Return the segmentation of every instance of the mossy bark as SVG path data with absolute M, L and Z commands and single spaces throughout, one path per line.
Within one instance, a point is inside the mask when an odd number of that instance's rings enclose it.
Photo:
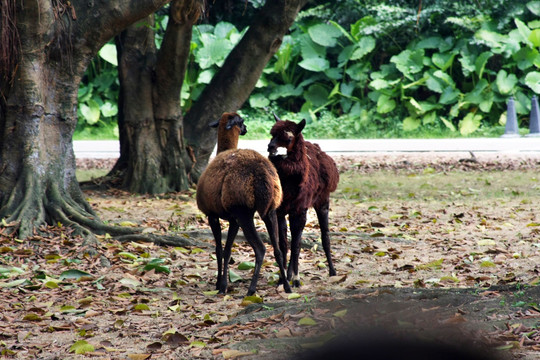
M 26 238 L 38 231 L 42 225 L 60 223 L 74 228 L 77 233 L 92 238 L 94 233 L 126 233 L 124 229 L 109 227 L 102 223 L 91 208 L 80 189 L 75 176 L 75 160 L 72 137 L 77 121 L 77 96 L 80 80 L 89 62 L 105 42 L 126 26 L 149 14 L 168 1 L 162 0 L 131 1 L 120 4 L 116 2 L 96 3 L 81 0 L 59 1 L 38 0 L 30 2 L 17 1 L 10 20 L 15 26 L 9 30 L 18 33 L 11 39 L 20 39 L 4 48 L 17 49 L 17 65 L 10 67 L 13 72 L 1 74 L 0 87 L 0 217 L 12 232 L 17 231 L 18 238 Z
M 121 85 L 119 126 L 121 156 L 110 175 L 121 175 L 123 187 L 133 192 L 144 193 L 157 193 L 186 190 L 196 182 L 207 164 L 216 142 L 215 130 L 209 128 L 208 124 L 220 117 L 223 112 L 233 112 L 239 109 L 249 96 L 267 63 L 281 45 L 282 38 L 293 22 L 298 12 L 307 0 L 284 1 L 268 1 L 258 14 L 247 32 L 231 53 L 200 97 L 184 117 L 180 110 L 180 92 L 188 60 L 192 27 L 199 14 L 197 7 L 199 0 L 172 1 L 170 19 L 161 48 L 158 52 L 153 44 L 153 30 L 148 26 L 135 25 L 126 30 L 117 39 Z

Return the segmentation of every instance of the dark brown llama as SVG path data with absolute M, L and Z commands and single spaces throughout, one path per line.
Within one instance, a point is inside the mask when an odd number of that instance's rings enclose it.
M 302 233 L 306 222 L 306 216 L 308 208 L 313 207 L 316 212 L 321 232 L 322 245 L 326 255 L 330 276 L 336 275 L 331 256 L 328 222 L 330 193 L 336 190 L 339 179 L 339 174 L 334 160 L 321 150 L 319 145 L 305 141 L 301 132 L 305 125 L 305 119 L 298 123 L 286 120 L 282 121 L 274 114 L 276 122 L 270 132 L 272 137 L 268 146 L 269 158 L 278 171 L 283 191 L 283 200 L 277 211 L 279 231 L 279 245 L 286 267 L 287 251 L 287 225 L 285 216 L 289 215 L 291 235 L 291 252 L 290 261 L 287 272 L 287 279 L 292 281 L 293 286 L 300 286 L 298 265 Z M 277 155 L 279 147 L 286 148 L 286 155 Z
M 257 152 L 249 149 L 237 149 L 238 137 L 247 131 L 242 118 L 237 113 L 224 113 L 221 119 L 209 126 L 218 127 L 218 144 L 216 156 L 202 174 L 198 182 L 196 197 L 198 208 L 207 216 L 216 244 L 216 255 L 218 270 L 216 289 L 223 293 L 227 292 L 228 268 L 232 245 L 240 226 L 248 242 L 254 250 L 256 259 L 254 271 L 248 291 L 248 295 L 255 293 L 258 277 L 263 261 L 266 249 L 264 244 L 258 235 L 254 223 L 254 213 L 258 212 L 266 226 L 280 270 L 280 278 L 286 292 L 291 292 L 290 286 L 285 279 L 285 270 L 277 239 L 278 228 L 276 210 L 282 199 L 282 191 L 278 175 L 274 167 L 269 160 Z M 220 218 L 230 221 L 225 248 L 222 248 Z

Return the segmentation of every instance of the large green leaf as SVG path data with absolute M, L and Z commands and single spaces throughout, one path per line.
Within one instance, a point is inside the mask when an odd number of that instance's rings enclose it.
M 313 57 L 302 60 L 298 65 L 303 68 L 314 72 L 321 72 L 327 70 L 330 66 L 330 64 L 328 60 L 324 58 L 316 57 Z
M 479 78 L 482 78 L 484 70 L 488 60 L 493 56 L 493 52 L 482 52 L 477 58 L 475 62 L 475 70 L 478 75 Z
M 196 60 L 199 65 L 202 69 L 206 69 L 215 64 L 220 65 L 233 47 L 229 40 L 221 38 L 222 39 L 217 39 L 212 36 L 208 36 L 208 34 L 201 34 L 205 35 L 204 46 L 197 51 L 196 56 Z
M 377 24 L 377 22 L 376 18 L 370 15 L 369 15 L 360 19 L 355 23 L 351 25 L 351 34 L 355 39 L 359 39 L 362 35 L 362 30 L 368 26 L 372 26 Z
M 448 85 L 443 91 L 439 99 L 439 102 L 446 105 L 451 104 L 456 102 L 459 96 L 460 92 L 452 87 Z
M 416 129 L 420 126 L 421 122 L 420 119 L 411 117 L 408 117 L 403 120 L 403 130 L 406 131 L 412 131 Z
M 336 46 L 337 40 L 342 34 L 340 30 L 334 26 L 330 24 L 324 23 L 320 23 L 312 26 L 308 29 L 308 33 L 313 41 L 318 44 L 327 47 L 331 47 Z
M 374 89 L 379 90 L 384 89 L 389 87 L 389 82 L 384 79 L 380 78 L 374 80 L 369 83 L 369 86 L 373 87 Z
M 448 69 L 452 64 L 456 53 L 450 52 L 446 52 L 448 53 L 437 53 L 433 54 L 432 59 L 433 64 L 437 66 L 440 69 L 444 71 Z
M 418 48 L 431 49 L 437 49 L 444 43 L 444 39 L 442 37 L 438 36 L 433 36 L 424 39 L 419 42 L 418 43 L 416 47 Z
M 381 94 L 378 99 L 377 102 L 377 112 L 383 114 L 390 112 L 395 109 L 396 105 L 396 103 L 390 96 L 383 94 Z
M 537 49 L 528 47 L 522 47 L 518 52 L 514 53 L 512 57 L 515 62 L 516 60 L 517 65 L 520 70 L 525 70 L 533 66 L 536 61 L 540 61 L 540 55 Z M 540 36 L 540 30 L 537 34 Z M 540 42 L 540 38 L 538 39 Z
M 469 74 L 476 71 L 475 63 L 475 56 L 471 54 L 461 52 L 459 57 L 458 60 L 461 64 L 463 75 L 467 76 L 471 75 Z
M 445 118 L 441 116 L 440 118 L 443 123 L 450 131 L 455 132 L 456 130 L 456 129 L 452 122 L 451 122 Z
M 517 18 L 515 18 L 514 21 L 521 36 L 520 41 L 529 46 L 531 45 L 529 38 L 531 34 L 531 31 L 524 22 Z
M 504 35 L 486 29 L 482 29 L 477 31 L 474 35 L 476 39 L 483 41 L 485 44 L 494 49 L 500 49 L 508 39 L 508 36 Z
M 115 66 L 117 66 L 118 65 L 117 60 L 117 55 L 116 46 L 113 44 L 108 44 L 110 43 L 106 44 L 101 48 L 99 52 L 99 56 L 106 61 Z
M 526 4 L 527 7 L 534 15 L 539 16 L 540 16 L 540 1 L 531 1 Z
M 312 84 L 304 94 L 305 99 L 312 103 L 314 106 L 318 107 L 323 105 L 327 102 L 329 97 L 329 93 L 326 88 L 319 84 Z
M 282 85 L 273 87 L 269 97 L 270 100 L 275 100 L 279 98 L 287 97 L 292 96 L 296 97 L 302 95 L 303 91 L 301 87 L 295 87 L 294 85 L 290 84 L 285 84 L 287 85 Z
M 514 88 L 518 81 L 517 77 L 513 74 L 509 74 L 503 69 L 501 69 L 498 73 L 496 79 L 496 84 L 499 91 L 502 95 L 507 95 L 512 93 L 514 89 Z
M 360 59 L 369 53 L 375 48 L 376 42 L 374 38 L 370 36 L 365 36 L 360 39 L 360 40 L 357 44 L 354 51 L 353 52 L 350 59 L 353 60 L 358 60 Z
M 536 47 L 540 47 L 540 29 L 536 29 L 532 31 L 531 31 L 529 35 L 528 40 Z
M 256 94 L 252 94 L 249 98 L 249 103 L 252 108 L 263 108 L 269 105 L 270 103 L 269 98 L 263 95 L 264 94 L 257 93 Z
M 540 72 L 533 71 L 533 72 L 528 73 L 525 78 L 525 84 L 535 92 L 535 93 L 540 94 Z
M 81 103 L 79 107 L 82 115 L 88 124 L 91 125 L 95 124 L 99 121 L 100 117 L 100 109 L 99 105 L 95 100 L 91 99 L 85 103 Z
M 439 79 L 433 76 L 428 76 L 426 81 L 426 85 L 431 91 L 439 93 L 442 93 L 445 87 L 446 87 L 444 83 Z
M 199 73 L 199 75 L 197 79 L 197 83 L 202 84 L 209 84 L 214 75 L 215 71 L 215 70 L 211 68 L 209 69 L 203 70 L 203 71 Z
M 473 133 L 479 128 L 481 123 L 482 117 L 481 115 L 472 113 L 468 113 L 465 117 L 465 118 L 460 121 L 459 126 L 460 132 L 464 137 Z
M 300 46 L 302 58 L 306 59 L 313 58 L 326 58 L 326 48 L 312 41 L 310 36 L 308 34 L 304 34 L 304 35 L 300 37 Z
M 407 49 L 403 51 L 399 54 L 392 57 L 390 61 L 394 63 L 400 72 L 408 78 L 412 79 L 412 74 L 416 74 L 422 70 L 424 65 L 423 63 L 424 53 L 424 49 L 419 49 L 412 51 Z
M 109 101 L 106 101 L 100 108 L 102 114 L 106 117 L 112 117 L 118 114 L 118 107 L 116 103 L 113 103 Z
M 234 25 L 228 22 L 227 22 L 222 21 L 217 24 L 216 25 L 214 29 L 214 34 L 215 34 L 217 38 L 229 38 L 232 33 L 238 33 L 238 31 Z

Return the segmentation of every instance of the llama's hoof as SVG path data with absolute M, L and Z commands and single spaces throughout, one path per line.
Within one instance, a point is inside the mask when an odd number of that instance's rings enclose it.
M 335 276 L 337 275 L 335 270 L 333 269 L 332 268 L 329 272 L 329 276 Z
M 284 283 L 284 289 L 285 293 L 292 293 L 292 291 L 290 285 L 288 283 Z
M 292 282 L 292 286 L 295 287 L 300 287 L 301 285 L 301 284 L 300 280 L 293 280 Z

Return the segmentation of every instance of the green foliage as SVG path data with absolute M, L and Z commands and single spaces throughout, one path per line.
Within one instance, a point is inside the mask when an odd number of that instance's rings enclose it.
M 80 84 L 78 94 L 78 122 L 76 132 L 76 138 L 83 134 L 85 138 L 92 137 L 90 134 L 97 133 L 100 138 L 118 138 L 117 121 L 118 107 L 117 103 L 119 87 L 116 54 L 116 49 L 114 45 L 109 43 L 104 46 L 100 51 L 98 56 L 92 61 L 83 79 Z
M 531 94 L 540 94 L 540 21 L 536 20 L 540 13 L 540 1 L 510 2 L 503 0 L 488 0 L 480 7 L 474 2 L 450 2 L 435 0 L 418 6 L 418 2 L 407 0 L 345 0 L 338 2 L 322 2 L 300 13 L 295 24 L 284 38 L 282 45 L 266 67 L 250 98 L 242 110 L 252 116 L 248 136 L 261 137 L 256 133 L 266 134 L 273 122 L 254 119 L 270 119 L 267 109 L 288 113 L 288 118 L 308 121 L 307 132 L 310 128 L 322 132 L 312 137 L 376 137 L 411 136 L 420 132 L 449 136 L 464 136 L 484 134 L 498 135 L 503 129 L 507 99 L 514 96 L 521 126 L 527 125 Z M 194 27 L 189 64 L 181 96 L 182 108 L 187 111 L 224 62 L 226 57 L 247 29 L 240 30 L 230 22 L 220 22 L 215 25 L 201 24 Z M 118 88 L 114 46 L 110 43 L 100 51 L 100 57 L 93 62 L 79 92 L 79 134 L 90 134 L 89 128 L 108 129 L 109 133 L 118 111 L 116 104 Z M 156 42 L 159 47 L 168 19 L 166 15 L 159 15 L 156 22 Z M 260 2 L 251 1 L 249 6 L 258 7 Z
M 301 14 L 290 35 L 267 68 L 264 75 L 265 88 L 255 89 L 253 97 L 267 100 L 250 102 L 251 107 L 267 107 L 269 100 L 279 108 L 298 113 L 310 123 L 320 123 L 319 115 L 329 111 L 332 115 L 329 125 L 339 126 L 345 117 L 353 119 L 346 132 L 351 135 L 365 128 L 365 113 L 371 116 L 368 121 L 378 123 L 397 132 L 412 132 L 422 128 L 444 128 L 449 132 L 459 132 L 463 136 L 476 134 L 483 128 L 497 128 L 509 96 L 515 96 L 517 113 L 525 120 L 530 110 L 530 95 L 540 92 L 540 22 L 533 20 L 540 8 L 537 1 L 510 6 L 502 0 L 495 0 L 481 10 L 475 4 L 432 2 L 419 9 L 418 4 L 405 1 L 365 2 L 356 21 L 347 23 L 332 19 L 332 12 L 325 11 L 328 4 L 310 9 Z M 287 76 L 287 66 L 296 66 L 293 76 Z M 344 1 L 350 5 L 360 1 Z M 340 132 L 329 130 L 325 135 Z

